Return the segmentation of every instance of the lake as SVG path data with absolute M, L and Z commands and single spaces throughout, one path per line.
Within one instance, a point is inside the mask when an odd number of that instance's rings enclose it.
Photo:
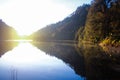
M 102 48 L 97 45 L 90 45 L 86 44 L 82 45 L 78 48 L 76 44 L 70 43 L 60 43 L 54 42 L 56 43 L 50 42 L 32 42 L 23 41 L 19 42 L 1 42 L 0 45 L 0 80 L 120 80 L 120 56 L 116 54 L 112 54 L 104 51 Z

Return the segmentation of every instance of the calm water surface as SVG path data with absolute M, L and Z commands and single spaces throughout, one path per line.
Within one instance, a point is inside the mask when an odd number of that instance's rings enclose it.
M 14 48 L 13 49 L 6 52 L 2 55 L 1 54 L 0 63 L 0 80 L 84 80 L 84 77 L 82 77 L 79 75 L 75 73 L 74 69 L 73 69 L 67 64 L 62 60 L 54 56 L 51 56 L 45 52 L 39 49 L 31 44 L 26 42 L 21 42 L 23 43 L 20 43 Z
M 120 56 L 119 54 L 115 54 L 115 52 L 111 51 L 107 52 L 105 49 L 105 51 L 100 47 L 97 45 L 90 45 L 86 44 L 82 45 L 78 48 L 75 44 L 65 43 L 49 43 L 35 42 L 31 44 L 32 43 L 26 42 L 22 42 L 15 44 L 7 42 L 8 43 L 0 43 L 0 80 L 120 80 Z

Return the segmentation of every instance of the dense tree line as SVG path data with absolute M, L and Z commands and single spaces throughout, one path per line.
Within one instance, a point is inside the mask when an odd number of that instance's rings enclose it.
M 119 16 L 120 12 L 120 0 L 93 0 L 89 11 L 87 17 L 87 19 L 84 31 L 83 30 L 84 34 L 83 40 L 91 41 L 96 42 L 98 42 L 104 39 L 109 37 L 115 39 L 119 39 L 120 37 L 120 14 Z

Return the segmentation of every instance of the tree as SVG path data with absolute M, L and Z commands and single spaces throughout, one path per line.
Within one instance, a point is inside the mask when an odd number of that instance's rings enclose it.
M 109 10 L 109 17 L 110 23 L 109 21 L 110 31 L 111 35 L 110 36 L 114 39 L 120 39 L 120 0 L 116 0 L 113 2 L 111 2 L 111 8 Z
M 91 5 L 90 10 L 89 10 L 86 23 L 85 30 L 84 40 L 89 40 L 90 41 L 97 42 L 103 39 L 107 36 L 108 36 L 109 32 L 109 25 L 108 27 L 109 18 L 107 14 L 108 14 L 107 11 L 108 13 L 108 9 L 110 6 L 110 2 L 113 0 L 94 0 Z

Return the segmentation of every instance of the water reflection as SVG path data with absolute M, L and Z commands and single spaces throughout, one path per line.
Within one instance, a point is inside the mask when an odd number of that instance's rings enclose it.
M 7 51 L 11 50 L 18 45 L 18 42 L 6 41 L 0 41 L 0 56 L 7 52 Z
M 3 55 L 3 53 L 0 59 L 0 80 L 120 80 L 120 55 L 112 53 L 112 54 L 105 51 L 100 47 L 98 45 L 82 44 L 79 48 L 74 45 L 75 44 L 63 43 L 51 43 L 53 42 L 47 43 L 38 42 L 36 43 L 32 43 L 36 46 L 34 46 L 29 43 L 25 42 L 21 42 L 19 45 L 15 45 L 18 47 L 13 48 L 3 49 L 4 48 L 8 48 L 3 46 L 5 44 L 2 44 L 1 49 L 2 49 L 0 53 L 2 52 L 6 54 Z M 7 46 L 10 47 L 10 45 Z
M 85 77 L 85 71 L 84 58 L 80 53 L 79 55 L 75 48 L 75 45 L 73 44 L 68 44 L 62 43 L 64 44 L 60 43 L 43 43 L 45 42 L 41 43 L 43 42 L 40 42 L 36 43 L 32 43 L 39 48 L 41 50 L 52 56 L 54 56 L 62 60 L 72 68 L 75 70 L 76 74 L 78 74 L 83 77 Z
M 80 47 L 76 49 L 74 45 L 71 44 L 67 45 L 69 44 L 53 43 L 48 43 L 50 44 L 46 43 L 35 43 L 33 44 L 37 46 L 37 47 L 45 52 L 50 55 L 55 56 L 60 59 L 62 60 L 72 68 L 75 70 L 76 74 L 78 74 L 83 77 L 86 77 L 86 80 L 120 80 L 120 56 L 116 55 L 110 55 L 103 50 L 100 46 L 93 44 L 84 44 L 80 45 Z
M 80 76 L 76 75 L 73 69 L 67 65 L 61 60 L 53 56 L 48 55 L 42 51 L 35 47 L 29 43 L 23 42 L 25 43 L 20 43 L 18 46 L 2 55 L 0 59 L 0 80 L 83 80 L 85 79 Z M 71 62 L 73 60 L 71 55 L 69 55 L 71 59 L 64 59 L 69 61 L 67 63 Z M 75 64 L 77 63 L 72 63 Z M 65 53 L 64 55 L 66 55 Z
M 87 80 L 120 80 L 120 56 L 116 55 L 110 55 L 103 50 L 102 49 L 102 48 L 97 45 L 93 45 L 83 44 L 81 47 L 82 51 L 84 55 L 85 62 L 86 68 L 86 76 Z

